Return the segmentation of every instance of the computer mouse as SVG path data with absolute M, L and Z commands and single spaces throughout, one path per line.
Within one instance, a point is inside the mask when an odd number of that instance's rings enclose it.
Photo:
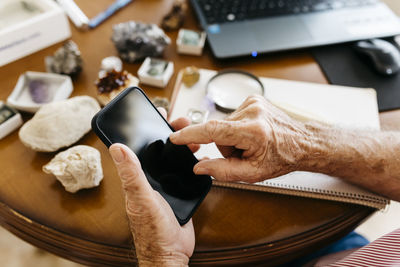
M 369 57 L 375 70 L 380 73 L 388 76 L 396 74 L 400 71 L 400 53 L 399 49 L 389 42 L 381 39 L 371 39 L 357 42 L 354 47 L 360 53 L 365 55 Z

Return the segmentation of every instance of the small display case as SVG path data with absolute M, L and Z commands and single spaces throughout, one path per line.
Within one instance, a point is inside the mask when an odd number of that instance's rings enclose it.
M 6 105 L 1 101 L 0 102 L 0 140 L 15 130 L 22 125 L 23 122 L 21 116 L 17 111 L 10 107 Z
M 69 38 L 71 35 L 68 21 L 62 9 L 52 0 L 0 0 L 0 66 L 1 66 L 35 52 L 56 43 Z
M 205 32 L 201 32 L 185 29 L 180 29 L 178 35 L 177 41 L 176 41 L 178 52 L 179 53 L 183 54 L 196 55 L 201 55 L 203 50 L 206 38 L 206 34 Z
M 34 113 L 43 105 L 48 103 L 67 99 L 71 94 L 73 90 L 72 82 L 70 77 L 66 75 L 55 74 L 51 73 L 33 72 L 26 72 L 20 76 L 13 91 L 6 101 L 8 105 L 19 110 Z
M 140 68 L 138 72 L 139 79 L 141 83 L 157 87 L 164 88 L 168 83 L 174 71 L 174 66 L 173 62 L 166 61 L 159 59 L 147 57 L 144 61 Z

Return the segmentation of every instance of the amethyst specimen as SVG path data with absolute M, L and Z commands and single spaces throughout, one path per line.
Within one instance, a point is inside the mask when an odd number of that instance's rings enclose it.
M 49 85 L 45 82 L 41 80 L 37 79 L 29 81 L 29 92 L 33 101 L 36 103 L 42 104 L 43 103 L 47 103 L 51 101 L 53 97 L 50 90 Z
M 161 57 L 165 49 L 171 42 L 168 36 L 165 35 L 164 31 L 154 24 L 147 24 L 139 22 L 130 21 L 128 22 L 114 25 L 112 39 L 118 51 L 121 58 L 125 61 L 132 63 L 136 61 L 142 60 L 147 57 Z
M 55 52 L 54 56 L 49 56 L 45 58 L 45 63 L 47 72 L 49 72 L 68 75 L 72 77 L 76 77 L 81 71 L 83 62 L 81 56 L 81 54 L 75 42 L 70 40 L 66 42 L 65 41 L 64 45 Z

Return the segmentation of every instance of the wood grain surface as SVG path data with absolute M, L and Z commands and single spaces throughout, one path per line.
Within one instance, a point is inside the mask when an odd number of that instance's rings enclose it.
M 43 173 L 41 168 L 57 153 L 37 153 L 23 146 L 15 132 L 0 142 L 0 223 L 9 230 L 30 243 L 68 259 L 92 266 L 129 266 L 136 262 L 131 236 L 128 228 L 120 182 L 110 157 L 105 147 L 92 131 L 77 143 L 89 145 L 101 150 L 104 179 L 98 188 L 81 191 L 75 194 L 68 193 L 54 177 Z M 191 265 L 272 265 L 282 263 L 310 252 L 343 236 L 374 212 L 372 209 L 355 205 L 287 196 L 214 187 L 198 210 L 194 217 L 196 236 L 196 248 Z M 240 68 L 261 76 L 322 83 L 327 81 L 313 59 L 305 50 L 224 61 L 215 61 L 207 46 L 202 57 L 177 55 L 175 43 L 177 32 L 169 32 L 172 43 L 165 52 L 165 58 L 174 61 L 176 71 L 166 89 L 158 89 L 146 86 L 141 86 L 150 97 L 161 96 L 170 98 L 178 69 L 192 65 L 208 69 Z M 159 24 L 163 15 L 169 11 L 172 1 L 150 0 L 136 0 L 97 28 L 88 32 L 78 32 L 71 23 L 72 38 L 80 47 L 84 62 L 84 70 L 74 82 L 73 96 L 80 95 L 96 96 L 94 85 L 102 58 L 118 54 L 111 41 L 112 24 L 132 20 Z M 45 71 L 44 57 L 53 54 L 62 44 L 57 44 L 0 68 L 0 100 L 5 100 L 15 86 L 18 76 L 25 71 Z M 78 4 L 89 17 L 93 17 L 114 1 L 110 0 L 92 1 L 76 0 Z M 389 125 L 387 129 L 399 129 L 399 111 L 382 114 L 384 125 Z M 199 28 L 190 8 L 184 27 L 192 29 Z M 141 63 L 124 64 L 124 68 L 135 75 Z M 24 120 L 28 120 L 32 115 L 24 114 Z

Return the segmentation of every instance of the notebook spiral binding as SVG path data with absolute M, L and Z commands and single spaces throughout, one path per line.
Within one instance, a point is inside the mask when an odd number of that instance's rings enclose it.
M 351 193 L 338 192 L 331 190 L 317 189 L 298 186 L 283 185 L 278 183 L 268 182 L 268 180 L 259 183 L 251 184 L 239 182 L 223 182 L 213 179 L 213 185 L 218 186 L 239 189 L 252 190 L 256 191 L 280 194 L 290 195 L 295 196 L 316 198 L 326 200 L 345 202 L 348 203 L 362 205 L 378 209 L 384 209 L 390 202 L 390 200 L 382 198 Z

